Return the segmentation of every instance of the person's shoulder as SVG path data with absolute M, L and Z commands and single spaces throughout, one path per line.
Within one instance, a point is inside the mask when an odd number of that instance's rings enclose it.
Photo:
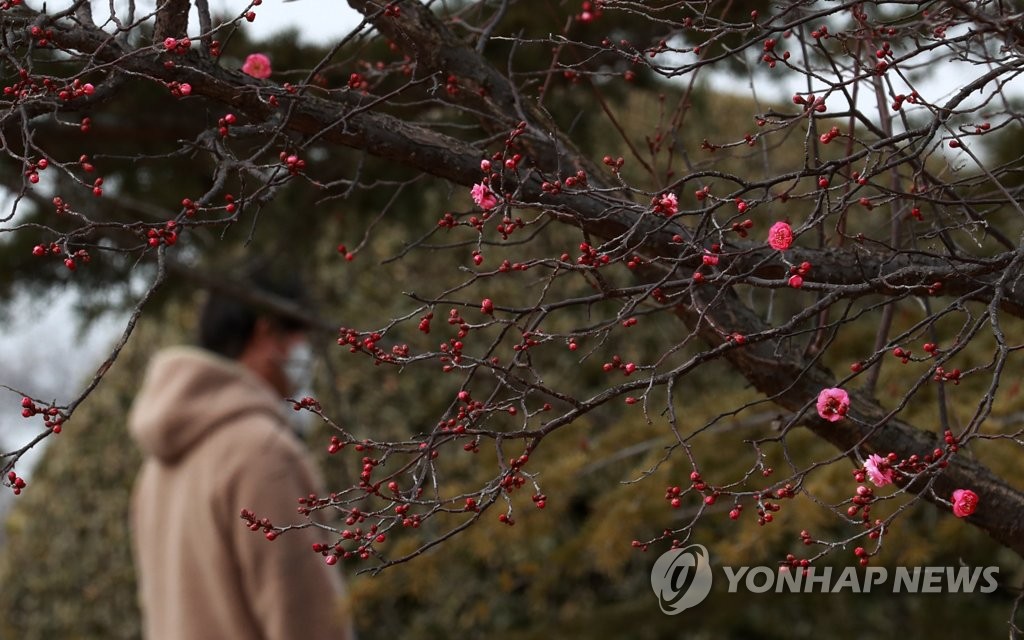
M 196 461 L 195 472 L 209 479 L 205 487 L 215 511 L 223 515 L 225 527 L 231 527 L 241 507 L 250 510 L 262 517 L 268 517 L 274 522 L 289 522 L 295 518 L 296 498 L 323 492 L 316 473 L 303 445 L 279 417 L 264 413 L 254 412 L 225 423 L 195 452 L 203 458 Z
M 203 453 L 206 458 L 203 467 L 216 468 L 217 479 L 214 483 L 213 494 L 230 503 L 239 495 L 249 493 L 256 489 L 263 494 L 256 501 L 279 503 L 283 501 L 293 506 L 296 496 L 322 492 L 319 476 L 308 451 L 298 438 L 280 418 L 266 414 L 255 414 L 223 426 Z
M 264 465 L 276 463 L 283 464 L 301 464 L 307 456 L 303 445 L 278 416 L 263 412 L 255 412 L 242 415 L 222 425 L 206 445 L 207 455 L 223 464 L 225 472 L 243 469 L 256 464 Z

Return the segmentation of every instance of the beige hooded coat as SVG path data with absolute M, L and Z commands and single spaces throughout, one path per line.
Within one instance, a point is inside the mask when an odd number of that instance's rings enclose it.
M 315 528 L 291 531 L 269 542 L 262 532 L 250 532 L 239 515 L 244 507 L 280 526 L 304 521 L 296 512 L 297 498 L 323 491 L 296 437 L 288 430 L 284 403 L 267 383 L 236 362 L 197 348 L 178 347 L 160 352 L 151 363 L 129 417 L 129 430 L 146 457 L 134 490 L 132 509 L 133 549 L 137 566 L 145 636 L 149 640 L 243 639 L 346 639 L 352 637 L 340 575 L 311 550 L 312 543 L 329 540 Z

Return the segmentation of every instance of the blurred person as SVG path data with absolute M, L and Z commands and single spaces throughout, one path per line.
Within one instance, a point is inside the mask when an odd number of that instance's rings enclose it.
M 296 523 L 297 498 L 313 493 L 323 496 L 322 486 L 288 420 L 290 410 L 282 399 L 300 391 L 312 364 L 306 325 L 293 319 L 262 312 L 233 298 L 211 293 L 199 313 L 198 347 L 171 347 L 153 356 L 129 416 L 129 430 L 146 458 L 133 493 L 131 521 L 144 635 L 148 640 L 256 638 L 265 639 L 350 640 L 353 636 L 341 575 L 310 549 L 313 542 L 322 541 L 315 528 L 293 530 L 269 542 L 262 531 L 251 532 L 239 515 L 245 508 L 277 525 Z M 304 299 L 300 285 L 255 278 L 256 288 L 297 303 Z

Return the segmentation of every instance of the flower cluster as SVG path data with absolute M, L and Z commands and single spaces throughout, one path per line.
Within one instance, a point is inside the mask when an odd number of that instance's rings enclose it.
M 894 483 L 894 472 L 891 468 L 888 459 L 876 454 L 871 454 L 865 462 L 864 466 L 868 477 L 876 486 L 881 487 Z
M 781 221 L 776 223 L 769 229 L 768 240 L 768 244 L 774 249 L 781 251 L 788 249 L 792 245 L 793 239 L 793 233 L 790 224 Z
M 260 79 L 266 79 L 271 75 L 272 71 L 271 63 L 269 57 L 261 53 L 254 53 L 248 55 L 241 68 L 242 72 L 252 77 Z
M 953 501 L 953 513 L 958 517 L 963 518 L 973 514 L 977 507 L 979 499 L 978 495 L 974 492 L 968 489 L 959 489 L 954 491 L 952 495 Z
M 489 186 L 481 183 L 473 184 L 471 191 L 472 198 L 478 206 L 486 211 L 494 208 L 498 203 L 497 197 L 492 191 Z
M 836 422 L 844 418 L 848 410 L 850 403 L 848 392 L 840 388 L 826 388 L 819 393 L 816 405 L 817 411 L 821 418 L 830 422 Z
M 675 193 L 665 193 L 652 199 L 652 205 L 654 212 L 669 217 L 673 216 L 678 213 L 678 199 Z

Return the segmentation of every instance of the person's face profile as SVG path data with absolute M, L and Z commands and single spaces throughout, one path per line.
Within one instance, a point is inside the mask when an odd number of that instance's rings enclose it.
M 261 318 L 257 322 L 252 339 L 252 349 L 258 353 L 263 376 L 282 397 L 288 397 L 299 392 L 308 390 L 311 384 L 313 355 L 306 331 L 284 330 L 268 320 Z

